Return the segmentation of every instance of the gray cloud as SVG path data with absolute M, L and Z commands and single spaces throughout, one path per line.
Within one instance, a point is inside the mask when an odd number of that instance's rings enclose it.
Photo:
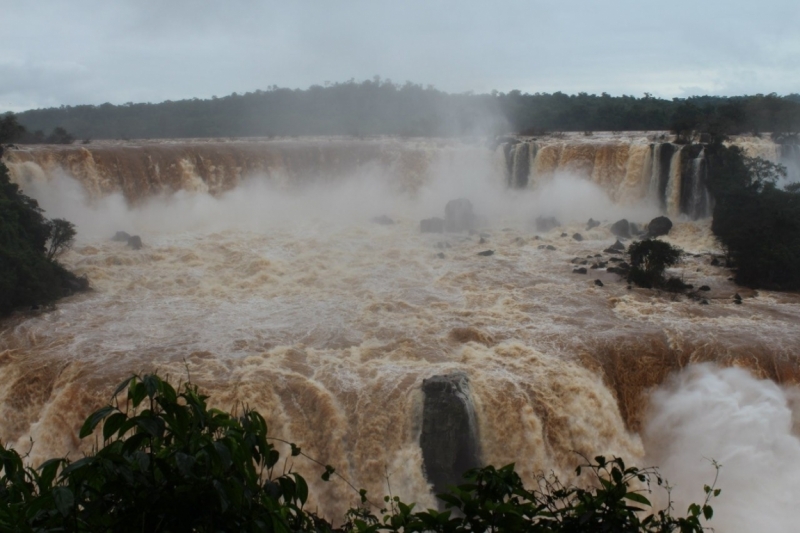
M 578 1 L 547 2 L 541 1 L 476 2 L 426 1 L 383 2 L 359 0 L 341 2 L 230 0 L 224 2 L 176 0 L 125 0 L 113 2 L 89 0 L 23 2 L 0 0 L 4 20 L 0 40 L 0 109 L 20 110 L 33 107 L 67 104 L 166 100 L 243 92 L 275 85 L 295 87 L 379 76 L 401 82 L 408 80 L 458 92 L 520 89 L 525 92 L 579 91 L 636 94 L 647 92 L 667 97 L 699 93 L 730 94 L 777 92 L 782 94 L 800 91 L 800 4 L 793 0 L 771 0 L 755 3 L 714 0 L 661 3 L 622 0 L 614 2 Z

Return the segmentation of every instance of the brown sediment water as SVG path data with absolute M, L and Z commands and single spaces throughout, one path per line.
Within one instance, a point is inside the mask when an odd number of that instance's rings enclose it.
M 721 254 L 707 220 L 680 214 L 680 172 L 673 169 L 665 207 L 677 225 L 666 239 L 689 253 L 670 273 L 695 286 L 708 285 L 707 306 L 690 297 L 633 288 L 601 268 L 573 275 L 575 257 L 590 265 L 615 239 L 607 227 L 623 216 L 642 224 L 661 212 L 651 196 L 655 154 L 648 136 L 553 139 L 527 145 L 529 181 L 523 189 L 508 188 L 508 162 L 497 147 L 475 142 L 405 139 L 303 139 L 118 142 L 11 150 L 4 155 L 14 180 L 40 201 L 49 216 L 62 216 L 78 223 L 79 241 L 61 260 L 69 269 L 89 277 L 94 291 L 62 300 L 50 311 L 18 314 L 0 323 L 0 440 L 26 451 L 32 438 L 31 461 L 67 453 L 75 457 L 95 443 L 78 441 L 77 430 L 88 413 L 106 402 L 115 385 L 131 373 L 156 371 L 177 381 L 191 378 L 220 408 L 253 407 L 265 416 L 272 434 L 291 441 L 373 495 L 384 495 L 388 474 L 394 494 L 425 507 L 435 505 L 424 474 L 419 442 L 423 378 L 463 371 L 469 378 L 483 462 L 499 465 L 515 462 L 525 480 L 550 469 L 568 478 L 581 455 L 613 454 L 639 461 L 649 457 L 648 419 L 659 417 L 647 398 L 675 372 L 703 362 L 749 369 L 755 376 L 788 386 L 799 381 L 800 295 L 738 289 L 726 269 L 711 265 L 712 254 Z M 447 200 L 468 197 L 484 220 L 481 234 L 420 234 L 419 219 L 443 214 Z M 317 466 L 298 459 L 293 466 L 309 478 L 315 502 L 326 516 L 338 517 L 359 498 L 345 484 L 320 482 Z M 119 229 L 140 235 L 145 245 L 140 251 L 109 239 Z M 563 226 L 538 234 L 532 221 L 539 215 L 556 216 Z M 388 215 L 396 223 L 382 226 L 369 219 Z M 586 231 L 590 216 L 603 224 Z

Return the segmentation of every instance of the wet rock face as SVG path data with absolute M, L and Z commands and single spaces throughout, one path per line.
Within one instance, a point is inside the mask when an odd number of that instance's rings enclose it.
M 423 419 L 420 443 L 427 480 L 433 485 L 434 493 L 444 492 L 448 486 L 460 484 L 464 473 L 470 469 L 480 466 L 479 451 L 474 410 L 470 394 L 468 377 L 463 373 L 434 376 L 423 381 L 422 388 L 424 394 Z

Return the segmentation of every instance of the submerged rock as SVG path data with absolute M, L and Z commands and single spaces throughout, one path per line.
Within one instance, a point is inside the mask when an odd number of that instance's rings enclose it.
M 420 436 L 420 445 L 426 477 L 433 486 L 435 494 L 442 492 L 450 485 L 456 485 L 462 482 L 462 477 L 465 472 L 480 465 L 480 457 L 474 408 L 470 393 L 468 376 L 462 372 L 435 376 L 422 381 L 422 389 L 424 396 L 422 429 Z
M 541 216 L 536 218 L 535 223 L 537 231 L 544 232 L 548 231 L 552 229 L 561 225 L 558 220 L 554 217 L 543 217 Z
M 130 236 L 127 241 L 127 245 L 131 248 L 135 250 L 137 250 L 141 249 L 143 245 L 140 236 L 136 235 L 137 236 Z
M 425 219 L 420 221 L 420 227 L 421 233 L 443 233 L 445 220 L 434 216 L 433 218 Z
M 475 228 L 475 216 L 473 212 L 473 206 L 469 200 L 462 198 L 460 199 L 452 200 L 447 203 L 445 209 L 445 216 L 444 229 L 448 232 L 456 232 L 469 231 Z
M 395 224 L 394 220 L 385 215 L 381 215 L 379 216 L 371 218 L 371 222 L 381 225 L 391 225 Z
M 618 240 L 617 239 L 615 243 L 604 250 L 605 253 L 617 253 L 624 252 L 626 247 L 625 246 L 621 241 Z
M 572 237 L 573 239 L 579 242 L 584 240 L 582 235 L 580 233 L 576 233 L 572 235 Z
M 115 235 L 113 236 L 111 240 L 113 241 L 122 242 L 128 242 L 131 236 L 126 232 L 124 231 L 117 231 Z
M 494 252 L 493 250 L 487 250 L 480 252 L 476 255 L 481 256 L 491 256 L 495 253 Z

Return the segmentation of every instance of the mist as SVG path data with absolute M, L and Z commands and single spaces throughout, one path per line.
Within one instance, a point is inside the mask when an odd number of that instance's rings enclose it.
M 177 192 L 148 197 L 133 205 L 120 193 L 97 196 L 90 194 L 85 186 L 63 169 L 47 172 L 30 162 L 12 164 L 25 193 L 38 200 L 48 218 L 64 218 L 76 224 L 79 242 L 108 239 L 117 230 L 148 235 L 190 232 L 214 232 L 232 230 L 263 232 L 272 228 L 296 226 L 349 226 L 367 224 L 373 217 L 384 215 L 403 223 L 415 225 L 423 218 L 444 216 L 444 208 L 449 200 L 467 198 L 489 227 L 511 226 L 531 229 L 537 216 L 555 217 L 564 224 L 583 224 L 590 218 L 612 222 L 622 218 L 645 222 L 659 213 L 655 203 L 648 201 L 624 204 L 615 204 L 602 187 L 574 173 L 559 171 L 552 177 L 524 190 L 509 189 L 495 154 L 485 149 L 465 145 L 433 153 L 416 174 L 410 174 L 407 168 L 393 164 L 364 163 L 354 172 L 345 174 L 312 172 L 290 175 L 285 171 L 249 174 L 231 190 L 213 195 L 200 177 L 192 175 Z
M 800 511 L 794 501 L 800 488 L 800 441 L 794 429 L 800 416 L 798 400 L 800 388 L 779 386 L 774 381 L 757 379 L 746 370 L 738 368 L 722 368 L 709 364 L 692 366 L 672 378 L 652 394 L 643 439 L 649 463 L 656 464 L 672 486 L 676 513 L 683 513 L 691 502 L 702 502 L 705 497 L 702 486 L 715 480 L 712 459 L 721 464 L 717 487 L 722 490 L 719 497 L 711 501 L 715 516 L 710 524 L 721 533 L 742 533 L 758 531 L 793 531 L 800 520 Z

